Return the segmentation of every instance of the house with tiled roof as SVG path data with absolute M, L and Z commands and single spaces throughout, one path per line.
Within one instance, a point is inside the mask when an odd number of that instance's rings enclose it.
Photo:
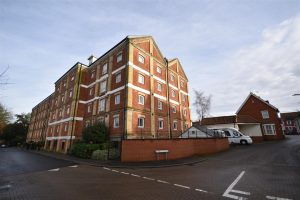
M 213 117 L 205 118 L 201 121 L 201 125 L 205 126 L 209 128 L 235 128 L 239 130 L 244 134 L 250 136 L 254 142 L 260 142 L 264 140 L 269 140 L 284 139 L 281 122 L 279 110 L 274 106 L 253 93 L 250 93 L 241 105 L 237 111 L 235 115 L 227 116 Z
M 287 112 L 285 113 L 281 113 L 281 117 L 282 123 L 284 127 L 284 130 L 285 134 L 290 134 L 295 135 L 295 134 L 299 135 L 300 133 L 300 112 Z

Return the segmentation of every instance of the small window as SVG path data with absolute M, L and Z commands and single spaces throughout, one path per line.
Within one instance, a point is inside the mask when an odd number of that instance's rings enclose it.
M 107 69 L 108 65 L 109 64 L 105 63 L 102 68 L 102 75 L 103 75 L 107 73 Z
M 71 91 L 70 89 L 69 95 L 70 99 L 72 97 L 73 93 L 72 89 Z
M 87 110 L 89 114 L 91 111 L 91 104 L 88 105 L 88 110 Z
M 72 82 L 74 80 L 74 76 L 72 76 L 71 79 Z
M 63 116 L 62 115 L 62 111 L 60 109 L 59 113 L 59 117 Z
M 171 90 L 171 93 L 172 97 L 175 97 L 176 95 L 174 90 Z
M 93 95 L 93 88 L 90 88 L 89 90 L 89 94 L 90 96 Z
M 177 130 L 177 121 L 174 121 L 173 124 L 173 129 L 176 130 Z
M 105 111 L 105 99 L 101 99 L 99 102 L 99 112 L 101 112 Z
M 175 107 L 177 106 L 173 105 L 172 108 L 173 113 L 176 113 L 177 108 Z
M 115 104 L 120 104 L 120 94 L 116 94 L 118 95 L 115 95 Z
M 264 119 L 268 119 L 269 118 L 269 114 L 267 110 L 263 110 L 265 111 L 261 111 L 262 117 Z
M 64 128 L 65 133 L 68 129 L 68 124 L 66 123 L 64 127 Z
M 70 107 L 67 107 L 67 114 L 70 114 Z
M 174 75 L 172 73 L 171 75 L 171 81 L 174 81 L 175 79 Z
M 163 129 L 164 125 L 163 121 L 164 123 L 163 119 L 159 119 L 158 122 L 158 127 L 159 129 Z
M 61 98 L 62 103 L 64 103 L 64 94 Z
M 138 120 L 138 127 L 140 128 L 144 128 L 144 119 L 146 118 L 142 117 L 139 117 Z
M 60 127 L 60 125 L 58 125 L 56 131 L 58 134 Z
M 142 74 L 138 74 L 138 82 L 142 84 L 144 84 L 144 76 Z
M 118 116 L 114 116 L 113 119 L 113 124 L 114 128 L 119 128 L 119 116 L 117 115 Z
M 273 124 L 264 124 L 263 126 L 264 134 L 267 135 L 275 135 L 276 133 L 275 125 Z
M 85 125 L 87 128 L 90 124 L 89 120 L 88 122 L 87 120 Z
M 157 66 L 156 71 L 158 72 L 156 73 L 161 73 L 161 67 Z
M 139 53 L 138 57 L 138 61 L 143 64 L 145 63 L 145 58 L 141 55 Z
M 122 52 L 120 52 L 117 56 L 117 62 L 123 61 L 122 60 Z
M 106 91 L 106 79 L 104 82 L 103 80 L 100 84 L 100 93 L 102 93 Z
M 185 108 L 183 111 L 184 116 L 186 117 L 187 115 L 187 110 Z
M 184 82 L 182 81 L 181 80 L 180 84 L 183 89 L 184 86 Z
M 160 111 L 161 109 L 162 111 L 163 105 L 162 101 L 159 101 L 158 99 L 158 108 Z
M 186 95 L 182 94 L 182 101 L 185 102 L 185 96 Z
M 93 79 L 95 76 L 95 71 L 92 71 L 91 75 L 91 79 Z
M 162 91 L 162 84 L 160 83 L 157 84 L 157 89 L 158 91 Z
M 66 82 L 65 83 L 64 81 L 63 86 L 66 87 Z
M 121 81 L 121 73 L 117 73 L 119 74 L 116 74 L 116 83 L 122 82 Z
M 138 95 L 138 103 L 142 105 L 144 105 L 144 99 L 145 99 L 144 95 Z

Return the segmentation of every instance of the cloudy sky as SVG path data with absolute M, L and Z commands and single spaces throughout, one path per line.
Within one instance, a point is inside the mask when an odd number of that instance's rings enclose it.
M 176 1 L 162 0 L 146 1 L 140 0 L 132 1 L 68 0 L 63 1 L 53 0 L 42 1 L 34 0 L 0 0 L 0 71 L 10 66 L 5 78 L 12 84 L 0 86 L 0 102 L 5 104 L 13 113 L 30 112 L 33 107 L 51 93 L 54 89 L 54 83 L 58 78 L 78 61 L 87 63 L 87 58 L 92 54 L 100 56 L 118 42 L 128 35 L 152 35 L 166 58 L 179 57 L 189 79 L 191 101 L 193 102 L 193 88 L 212 95 L 211 116 L 234 114 L 251 90 L 283 111 L 294 111 L 300 108 L 300 96 L 291 96 L 295 93 L 300 93 L 300 0 L 223 0 Z M 192 108 L 194 120 L 196 116 Z

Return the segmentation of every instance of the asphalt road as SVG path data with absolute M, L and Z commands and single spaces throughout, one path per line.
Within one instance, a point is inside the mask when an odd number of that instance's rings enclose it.
M 210 199 L 276 199 L 280 200 L 293 199 L 300 199 L 300 136 L 289 136 L 286 140 L 248 146 L 234 146 L 229 151 L 208 157 L 208 160 L 194 165 L 163 168 L 141 169 L 117 169 L 87 166 L 49 158 L 32 153 L 9 148 L 0 150 L 0 199 L 125 199 Z

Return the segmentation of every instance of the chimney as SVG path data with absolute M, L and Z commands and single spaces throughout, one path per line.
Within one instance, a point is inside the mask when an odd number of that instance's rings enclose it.
M 93 55 L 92 55 L 88 58 L 89 62 L 89 66 L 90 65 L 94 62 L 95 62 L 97 58 Z

